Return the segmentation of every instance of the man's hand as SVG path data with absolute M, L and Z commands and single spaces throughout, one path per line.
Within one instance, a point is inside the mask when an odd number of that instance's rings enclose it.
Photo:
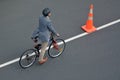
M 37 39 L 33 39 L 33 40 L 36 44 L 38 40 Z
M 61 34 L 57 33 L 57 37 L 61 36 L 59 35 Z
M 36 43 L 38 41 L 37 38 L 35 38 L 31 37 L 32 40 Z

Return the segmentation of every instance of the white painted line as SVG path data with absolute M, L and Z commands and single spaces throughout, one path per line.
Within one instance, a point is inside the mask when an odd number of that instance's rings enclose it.
M 9 65 L 14 63 L 18 61 L 19 61 L 20 58 L 16 58 L 16 59 L 9 61 L 0 65 L 0 68 L 2 68 Z
M 85 33 L 80 34 L 70 38 L 65 40 L 66 43 L 72 41 L 76 39 L 84 36 L 88 34 L 88 33 L 85 32 Z
M 120 22 L 120 19 L 119 19 L 117 20 L 116 20 L 107 24 L 101 26 L 96 29 L 99 30 L 100 30 L 108 27 L 115 24 Z M 80 34 L 65 40 L 66 43 L 74 40 L 84 36 L 89 34 L 85 32 L 85 33 Z M 2 64 L 0 64 L 0 68 L 2 68 L 9 65 L 19 61 L 20 58 L 17 58 L 15 59 Z
M 120 22 L 120 19 L 118 19 L 118 20 L 111 22 L 107 24 L 101 26 L 96 29 L 99 30 L 100 30 L 108 27 L 115 24 Z M 65 42 L 69 42 L 78 38 L 82 37 L 89 34 L 85 32 L 85 33 L 80 34 L 70 38 L 65 40 Z
M 97 30 L 100 30 L 110 26 L 120 22 L 120 19 L 117 20 L 104 25 L 97 28 Z

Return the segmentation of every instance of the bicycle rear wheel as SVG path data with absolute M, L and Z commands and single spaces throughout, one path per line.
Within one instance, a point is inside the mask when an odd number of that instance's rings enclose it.
M 55 48 L 53 44 L 53 41 L 50 45 L 48 51 L 48 55 L 53 58 L 55 58 L 61 55 L 65 49 L 65 47 L 66 45 L 64 40 L 62 39 L 57 39 L 55 40 L 57 44 L 57 47 L 59 48 Z
M 20 57 L 19 64 L 23 69 L 27 68 L 31 66 L 35 63 L 37 56 L 36 57 L 37 54 L 35 49 L 29 49 L 24 52 L 23 53 Z

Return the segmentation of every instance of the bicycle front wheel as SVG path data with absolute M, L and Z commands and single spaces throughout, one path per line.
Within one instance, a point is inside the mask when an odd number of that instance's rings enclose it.
M 54 47 L 53 42 L 50 44 L 48 51 L 48 55 L 53 58 L 55 58 L 61 55 L 65 49 L 65 47 L 66 45 L 64 40 L 62 39 L 57 39 L 55 40 L 57 44 L 57 47 Z
M 27 68 L 31 66 L 35 63 L 37 56 L 36 57 L 37 54 L 35 49 L 29 49 L 24 52 L 23 53 L 20 57 L 19 64 L 23 69 Z

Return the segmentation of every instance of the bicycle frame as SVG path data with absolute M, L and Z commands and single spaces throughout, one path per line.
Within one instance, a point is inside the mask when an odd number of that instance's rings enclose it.
M 21 67 L 25 69 L 26 68 L 30 67 L 31 66 L 35 63 L 37 57 L 39 57 L 41 50 L 40 51 L 41 47 L 41 44 L 36 44 L 36 46 L 34 46 L 34 50 L 32 47 L 32 49 L 28 49 L 22 53 L 22 55 L 20 57 L 19 63 Z M 48 54 L 51 58 L 55 58 L 61 55 L 65 48 L 65 41 L 62 39 L 56 39 L 58 38 L 54 39 L 56 38 L 52 35 L 51 35 L 48 46 L 46 50 L 48 50 Z M 29 61 L 30 59 L 30 63 L 27 63 L 26 65 L 26 60 Z M 63 44 L 62 48 L 58 45 L 61 45 L 63 42 L 64 46 Z M 53 52 L 52 54 L 52 51 L 55 51 L 55 53 Z M 25 59 L 25 63 L 24 61 Z
M 49 47 L 50 44 L 53 43 L 55 49 L 56 48 L 58 51 L 58 46 L 56 42 L 53 34 L 51 32 L 51 34 L 48 47 Z M 34 48 L 36 49 L 38 54 L 37 55 L 38 57 L 40 53 L 39 49 L 40 50 L 42 45 L 41 44 L 37 44 Z

